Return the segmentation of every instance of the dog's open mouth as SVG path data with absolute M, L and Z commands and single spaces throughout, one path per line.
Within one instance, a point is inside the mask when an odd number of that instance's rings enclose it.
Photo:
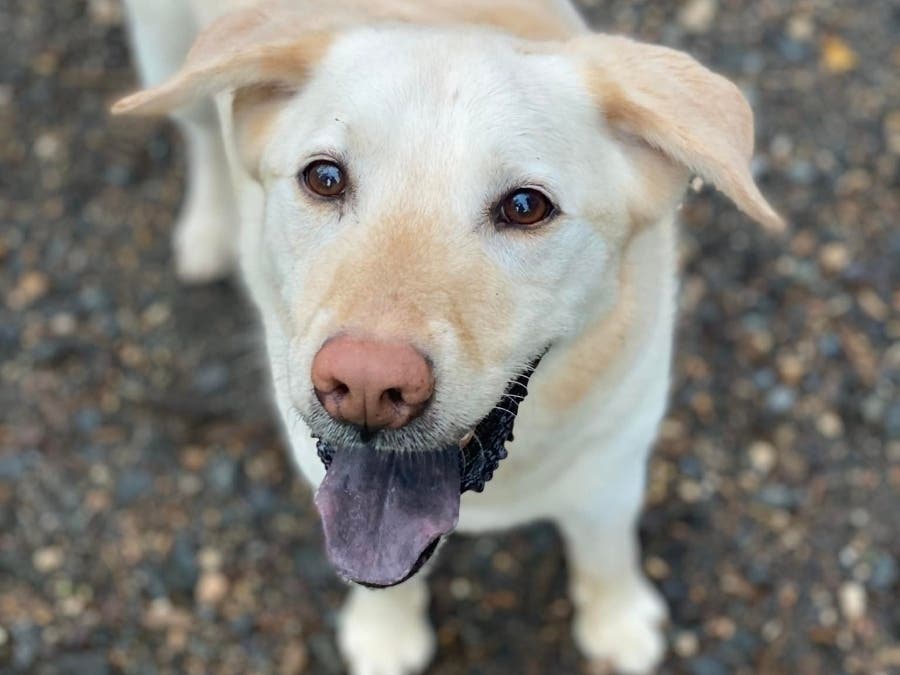
M 457 442 L 431 451 L 397 452 L 377 450 L 366 445 L 346 449 L 335 447 L 323 440 L 318 441 L 319 455 L 328 470 L 316 494 L 315 502 L 322 519 L 328 555 L 337 572 L 346 579 L 370 587 L 389 587 L 403 582 L 418 572 L 434 553 L 441 539 L 455 529 L 458 521 L 461 494 L 469 490 L 481 492 L 507 454 L 505 443 L 510 440 L 519 405 L 527 394 L 527 386 L 539 358 L 510 385 L 498 404 L 474 429 Z

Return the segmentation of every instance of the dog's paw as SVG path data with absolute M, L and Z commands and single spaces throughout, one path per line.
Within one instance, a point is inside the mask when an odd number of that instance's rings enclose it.
M 338 633 L 338 645 L 351 675 L 417 675 L 424 671 L 434 654 L 436 643 L 434 632 L 427 619 L 427 597 L 423 603 L 417 598 L 396 597 L 395 592 L 406 590 L 401 588 L 384 591 L 366 591 L 358 590 L 352 594 L 342 613 Z
M 221 231 L 223 227 L 220 223 L 209 223 L 197 222 L 195 218 L 190 220 L 184 220 L 177 225 L 173 240 L 176 274 L 180 281 L 189 284 L 200 284 L 215 281 L 226 277 L 233 271 L 235 264 L 235 254 L 231 243 Z
M 577 645 L 585 656 L 599 665 L 605 665 L 624 675 L 646 675 L 655 671 L 665 655 L 666 645 L 662 627 L 667 617 L 667 611 L 664 601 L 650 584 L 642 580 L 630 592 L 609 594 L 599 593 L 587 599 L 580 607 L 575 617 L 574 634 Z

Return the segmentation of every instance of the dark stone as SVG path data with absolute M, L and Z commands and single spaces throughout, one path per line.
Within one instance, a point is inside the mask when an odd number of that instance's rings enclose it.
M 730 675 L 730 670 L 720 661 L 710 656 L 703 656 L 692 660 L 689 664 L 689 670 L 692 675 Z
M 309 636 L 306 641 L 311 655 L 322 667 L 322 671 L 330 675 L 339 675 L 344 672 L 343 663 L 334 643 L 330 637 L 320 632 L 316 632 Z
M 202 395 L 209 395 L 220 392 L 226 388 L 229 383 L 229 369 L 224 363 L 218 362 L 202 365 L 194 374 L 192 382 L 193 389 Z
M 232 458 L 225 454 L 221 454 L 214 457 L 210 462 L 206 471 L 206 479 L 209 486 L 218 494 L 225 495 L 232 493 L 236 486 L 239 468 L 238 463 Z
M 0 481 L 15 481 L 21 478 L 28 468 L 28 464 L 24 455 L 20 454 L 11 454 L 13 455 L 0 456 Z
M 238 638 L 243 639 L 252 635 L 256 627 L 256 622 L 254 616 L 248 613 L 245 613 L 232 620 L 230 626 L 232 631 Z
M 57 675 L 109 675 L 111 672 L 108 659 L 105 654 L 94 652 L 71 654 L 65 654 L 57 658 L 55 665 Z
M 42 648 L 42 630 L 39 626 L 29 623 L 19 623 L 13 625 L 10 631 L 12 642 L 12 662 L 13 668 L 22 671 L 28 670 L 35 665 Z
M 772 388 L 766 399 L 767 408 L 772 412 L 779 414 L 788 412 L 794 404 L 796 399 L 796 394 L 791 388 L 781 385 Z
M 691 456 L 687 456 L 680 459 L 678 463 L 680 472 L 686 476 L 695 479 L 701 479 L 703 475 L 703 464 L 695 457 Z
M 74 422 L 77 429 L 84 433 L 90 433 L 98 427 L 102 421 L 102 414 L 95 408 L 82 408 L 75 413 L 74 418 Z
M 276 505 L 276 497 L 272 490 L 263 486 L 254 486 L 248 493 L 247 500 L 256 516 L 267 516 L 274 512 Z
M 759 501 L 769 506 L 776 508 L 790 509 L 798 506 L 803 501 L 803 495 L 800 490 L 791 488 L 781 484 L 766 484 L 758 492 L 756 496 Z
M 116 499 L 119 504 L 128 504 L 145 495 L 151 488 L 153 484 L 153 476 L 146 471 L 141 469 L 128 469 L 121 474 L 116 485 Z
M 897 582 L 900 577 L 900 573 L 896 559 L 887 553 L 879 553 L 875 557 L 871 564 L 871 576 L 869 580 L 869 586 L 876 591 L 885 591 L 891 589 Z
M 764 368 L 754 372 L 753 379 L 755 386 L 759 389 L 764 391 L 769 389 L 776 384 L 777 378 L 773 370 L 769 368 Z
M 166 562 L 163 574 L 163 578 L 170 592 L 191 593 L 196 585 L 199 574 L 199 566 L 196 559 L 197 555 L 197 544 L 191 532 L 182 530 L 176 537 Z
M 884 422 L 887 439 L 894 440 L 900 439 L 900 402 L 893 402 L 888 408 L 885 414 Z

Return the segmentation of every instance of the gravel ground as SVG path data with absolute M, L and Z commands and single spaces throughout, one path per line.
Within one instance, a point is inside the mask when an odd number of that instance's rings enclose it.
M 114 96 L 135 86 L 117 4 L 112 0 L 0 0 L 0 521 L 0 673 L 77 674 L 229 673 L 326 674 L 342 672 L 332 633 L 343 589 L 329 571 L 307 488 L 291 473 L 269 401 L 254 315 L 233 284 L 184 289 L 173 278 L 168 233 L 182 193 L 183 150 L 171 127 L 163 122 L 110 120 L 103 111 Z M 691 195 L 685 208 L 683 305 L 672 407 L 657 445 L 643 527 L 647 569 L 672 605 L 671 652 L 662 672 L 707 675 L 738 673 L 900 673 L 900 396 L 900 46 L 900 9 L 894 0 L 616 1 L 587 3 L 595 24 L 686 49 L 740 82 L 758 110 L 759 178 L 771 200 L 792 220 L 787 238 L 769 238 L 708 188 Z M 505 535 L 451 541 L 433 576 L 433 607 L 442 649 L 431 674 L 588 673 L 568 636 L 571 613 L 558 537 L 549 527 L 537 526 Z

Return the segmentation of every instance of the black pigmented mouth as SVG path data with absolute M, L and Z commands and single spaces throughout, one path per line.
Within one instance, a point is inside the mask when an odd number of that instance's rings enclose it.
M 511 382 L 500 401 L 489 414 L 476 426 L 473 437 L 461 452 L 461 494 L 469 491 L 482 492 L 501 462 L 509 454 L 504 443 L 513 441 L 513 429 L 520 405 L 527 395 L 530 378 L 541 360 L 541 355 L 521 374 Z

